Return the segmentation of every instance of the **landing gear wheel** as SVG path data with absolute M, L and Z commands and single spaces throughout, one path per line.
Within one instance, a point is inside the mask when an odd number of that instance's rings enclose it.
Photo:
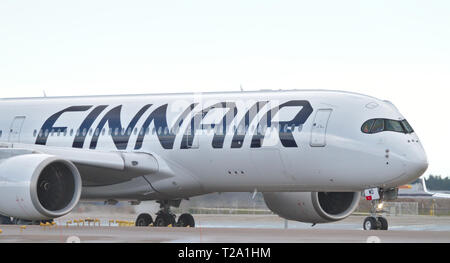
M 377 229 L 382 230 L 388 230 L 388 220 L 387 222 L 386 218 L 382 217 L 378 217 L 377 220 L 379 224 L 380 227 Z
M 170 225 L 174 226 L 175 224 L 175 218 L 172 214 L 166 213 L 159 213 L 156 218 L 155 221 L 155 226 L 160 227 L 166 227 Z
M 376 230 L 378 229 L 377 224 L 377 219 L 374 217 L 366 217 L 364 221 L 363 226 L 364 230 Z
M 152 218 L 149 214 L 145 213 L 143 213 L 139 215 L 136 220 L 135 225 L 136 226 L 140 227 L 144 227 L 148 226 L 153 223 L 153 219 Z
M 195 221 L 192 215 L 190 214 L 185 213 L 185 214 L 180 215 L 178 219 L 177 226 L 182 227 L 195 227 Z

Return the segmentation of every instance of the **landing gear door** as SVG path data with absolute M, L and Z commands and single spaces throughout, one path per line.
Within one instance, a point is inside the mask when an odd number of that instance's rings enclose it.
M 23 124 L 25 120 L 25 116 L 19 116 L 15 117 L 12 123 L 11 123 L 9 136 L 8 141 L 11 142 L 20 142 L 20 135 Z
M 310 145 L 312 147 L 322 147 L 326 146 L 326 134 L 328 122 L 332 112 L 332 109 L 319 109 L 316 113 L 311 132 Z

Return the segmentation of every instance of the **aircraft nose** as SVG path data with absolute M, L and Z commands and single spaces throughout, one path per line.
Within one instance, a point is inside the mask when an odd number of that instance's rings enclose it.
M 408 175 L 411 177 L 419 177 L 427 170 L 428 166 L 428 161 L 426 160 L 421 160 L 419 161 L 411 161 L 407 163 L 407 165 Z
M 407 161 L 406 166 L 408 177 L 413 178 L 417 178 L 424 174 L 428 167 L 428 161 L 426 155 L 424 151 L 420 151 L 419 153 L 412 158 Z

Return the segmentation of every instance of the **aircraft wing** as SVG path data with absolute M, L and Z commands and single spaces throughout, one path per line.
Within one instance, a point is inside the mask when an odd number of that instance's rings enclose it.
M 94 150 L 53 147 L 38 145 L 14 143 L 0 143 L 0 160 L 20 155 L 29 154 L 37 154 L 41 153 L 56 156 L 71 162 L 77 167 L 80 173 L 84 186 L 97 186 L 114 184 L 124 182 L 140 176 L 157 173 L 159 169 L 158 162 L 154 155 L 148 153 L 132 152 L 105 152 Z

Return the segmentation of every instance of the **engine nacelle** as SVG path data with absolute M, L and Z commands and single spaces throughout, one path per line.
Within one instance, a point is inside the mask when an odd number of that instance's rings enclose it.
M 308 223 L 325 223 L 332 222 L 344 219 L 350 215 L 358 206 L 360 198 L 360 192 L 272 192 L 263 193 L 265 202 L 269 209 L 281 217 L 286 219 Z
M 0 214 L 17 218 L 28 220 L 41 220 L 57 218 L 70 212 L 76 205 L 80 198 L 82 184 L 80 174 L 74 164 L 69 161 L 58 158 L 54 156 L 43 154 L 25 154 L 8 158 L 1 161 L 0 166 Z

